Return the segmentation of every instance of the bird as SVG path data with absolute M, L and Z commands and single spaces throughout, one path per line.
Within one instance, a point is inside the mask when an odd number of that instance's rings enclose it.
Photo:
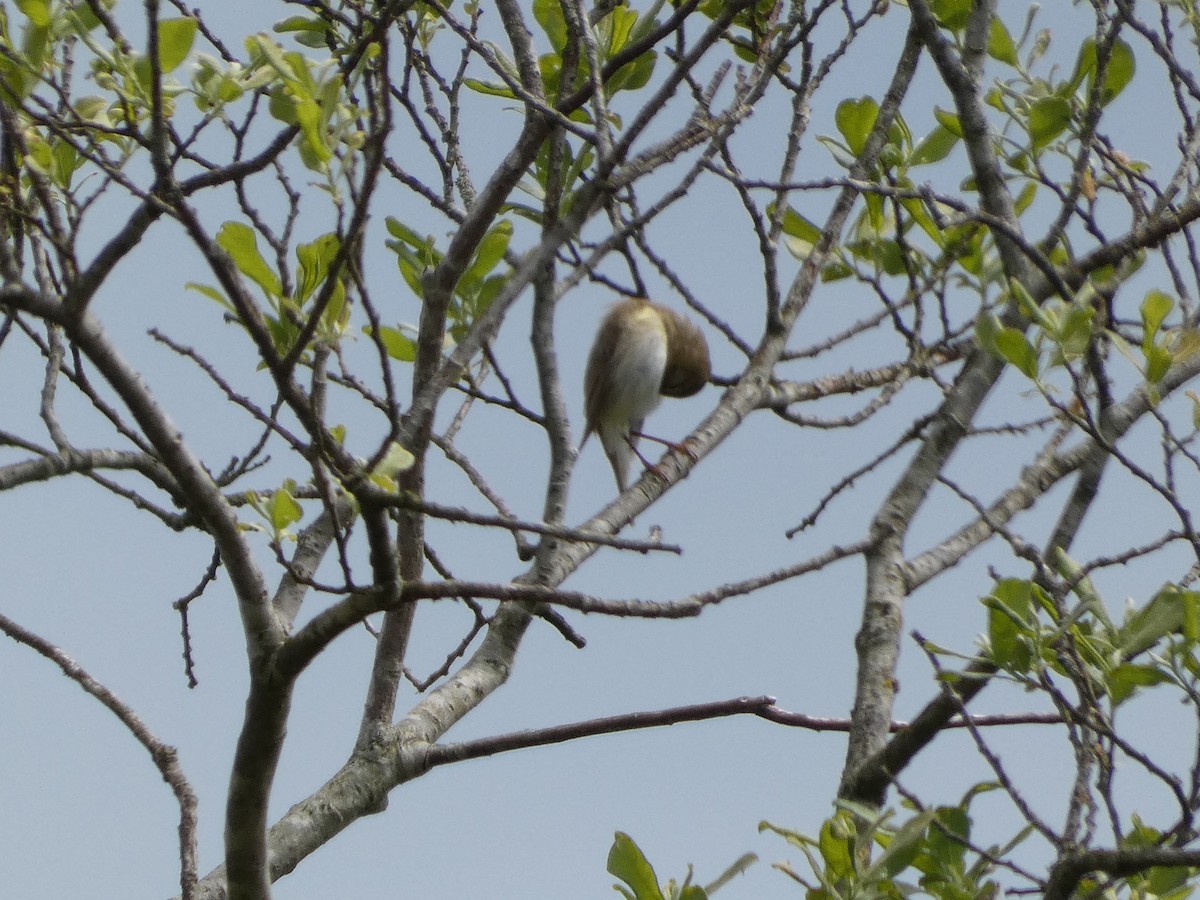
M 602 320 L 588 358 L 584 376 L 585 426 L 580 451 L 593 432 L 597 434 L 613 469 L 619 491 L 625 491 L 631 459 L 636 454 L 647 467 L 653 468 L 636 449 L 646 416 L 657 407 L 663 396 L 682 399 L 697 394 L 708 381 L 712 371 L 708 344 L 701 330 L 688 318 L 643 297 L 630 297 L 613 305 Z

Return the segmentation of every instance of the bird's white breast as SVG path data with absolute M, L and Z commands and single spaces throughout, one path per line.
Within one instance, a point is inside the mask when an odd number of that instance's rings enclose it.
M 652 309 L 643 309 L 629 322 L 614 350 L 610 377 L 616 390 L 607 418 L 611 420 L 640 421 L 657 406 L 661 398 L 660 389 L 667 358 L 666 333 L 659 316 Z

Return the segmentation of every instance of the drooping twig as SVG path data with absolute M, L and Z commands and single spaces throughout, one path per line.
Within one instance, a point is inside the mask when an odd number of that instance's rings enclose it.
M 65 675 L 109 710 L 147 751 L 163 779 L 171 789 L 179 806 L 180 881 L 182 897 L 188 900 L 194 895 L 197 875 L 196 813 L 197 798 L 179 763 L 176 749 L 160 741 L 134 711 L 112 691 L 94 678 L 71 657 L 45 639 L 23 627 L 8 617 L 0 613 L 0 630 L 13 640 L 30 648 L 59 667 Z

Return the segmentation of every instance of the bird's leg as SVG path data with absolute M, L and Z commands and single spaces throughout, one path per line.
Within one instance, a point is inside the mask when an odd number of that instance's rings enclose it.
M 626 438 L 628 444 L 645 468 L 655 474 L 665 483 L 669 480 L 665 472 L 659 464 L 651 463 L 639 450 L 636 443 L 638 438 L 644 438 L 661 444 L 668 448 L 668 452 L 677 451 L 691 459 L 693 465 L 697 463 L 699 459 L 695 452 L 686 443 L 679 443 L 647 434 L 634 429 Z
M 626 437 L 626 442 L 647 470 L 652 470 L 666 481 L 665 473 L 655 464 L 650 462 L 641 452 L 638 448 L 636 439 L 640 437 L 646 437 L 640 432 L 633 432 Z
M 666 446 L 669 450 L 678 452 L 688 457 L 694 464 L 699 462 L 699 458 L 694 450 L 693 451 L 689 445 L 690 438 L 681 443 L 676 442 L 644 433 L 640 431 L 635 431 L 631 433 L 631 437 L 643 438 Z M 645 459 L 637 450 L 634 445 L 634 451 L 644 463 Z

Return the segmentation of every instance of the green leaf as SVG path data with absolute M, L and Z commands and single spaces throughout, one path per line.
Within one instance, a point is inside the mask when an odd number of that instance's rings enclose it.
M 784 236 L 784 243 L 792 254 L 801 260 L 807 258 L 820 238 L 822 233 L 821 228 L 798 212 L 793 207 L 789 206 L 785 208 L 781 225 Z M 771 203 L 767 209 L 768 215 L 773 217 L 775 213 L 775 206 Z
M 1132 847 L 1143 848 L 1152 847 L 1162 843 L 1162 832 L 1146 824 L 1138 814 L 1134 813 L 1132 817 L 1132 827 L 1121 842 L 1121 847 Z
M 474 258 L 464 274 L 464 278 L 482 279 L 491 272 L 502 259 L 507 248 L 513 232 L 512 222 L 508 220 L 501 220 L 486 233 L 476 250 Z
M 304 80 L 302 76 L 305 72 L 304 58 L 297 53 L 285 53 L 281 45 L 264 33 L 249 36 L 245 42 L 254 64 L 265 64 L 272 68 L 282 78 L 290 82 L 295 81 L 305 91 L 311 94 L 311 79 Z
M 100 25 L 100 21 L 89 3 L 78 4 L 68 13 L 77 35 L 83 36 Z
M 397 263 L 403 278 L 410 289 L 417 297 L 424 297 L 423 275 L 427 266 L 411 252 L 396 242 L 392 242 L 388 245 L 397 252 Z
M 1170 295 L 1158 290 L 1149 290 L 1145 296 L 1140 308 L 1143 330 L 1143 349 L 1147 349 L 1155 342 L 1155 338 L 1164 321 L 1174 307 L 1174 300 Z
M 474 78 L 466 78 L 463 82 L 465 86 L 477 93 L 509 99 L 516 99 L 516 94 L 508 86 L 502 83 L 485 81 Z
M 818 839 L 818 846 L 829 874 L 833 880 L 851 877 L 854 871 L 852 839 L 854 829 L 845 814 L 824 821 Z
M 1200 593 L 1193 591 L 1183 591 L 1180 597 L 1184 610 L 1183 623 L 1181 633 L 1189 645 L 1197 643 L 1200 639 Z
M 1057 336 L 1062 355 L 1067 359 L 1075 359 L 1081 357 L 1087 351 L 1092 339 L 1092 323 L 1095 311 L 1092 307 L 1073 306 L 1068 310 L 1061 323 Z
M 387 326 L 381 326 L 378 330 L 378 336 L 389 356 L 397 360 L 410 363 L 415 361 L 417 353 L 416 342 L 401 330 Z M 371 327 L 367 326 L 363 329 L 368 335 L 373 333 Z
M 815 244 L 821 236 L 822 232 L 820 227 L 790 206 L 785 209 L 781 225 L 783 232 L 788 235 L 799 238 L 811 244 Z M 774 215 L 774 209 L 773 204 L 768 210 L 768 215 Z
M 299 326 L 289 317 L 267 316 L 268 331 L 272 339 L 273 346 L 281 356 L 285 356 L 291 352 L 295 345 L 299 332 Z
M 1176 866 L 1174 867 L 1153 867 L 1147 871 L 1147 886 L 1149 893 L 1157 897 L 1167 897 L 1173 892 L 1184 887 L 1193 871 L 1188 866 Z
M 879 106 L 871 97 L 863 97 L 857 100 L 844 100 L 838 106 L 835 113 L 835 121 L 851 152 L 856 157 L 862 152 L 877 118 Z
M 1152 648 L 1166 636 L 1182 632 L 1189 614 L 1188 609 L 1195 606 L 1200 597 L 1196 592 L 1185 591 L 1173 585 L 1166 585 L 1143 607 L 1130 614 L 1118 633 L 1118 645 L 1125 659 L 1130 659 Z
M 74 172 L 86 163 L 70 142 L 64 139 L 54 139 L 50 145 L 49 172 L 55 184 L 65 190 L 69 190 Z
M 855 274 L 853 269 L 848 265 L 840 261 L 834 261 L 825 266 L 821 272 L 821 278 L 822 282 L 832 282 L 846 279 L 851 277 Z M 802 253 L 795 254 L 802 259 L 806 258 L 812 247 L 810 247 Z M 795 249 L 791 252 L 796 253 Z M 789 249 L 792 249 L 789 244 Z
M 48 28 L 51 23 L 51 12 L 49 0 L 16 0 L 16 5 L 29 20 L 31 25 L 37 28 Z
M 942 869 L 949 869 L 961 864 L 966 854 L 965 842 L 970 838 L 971 821 L 965 809 L 958 807 L 941 807 L 936 810 L 936 820 L 940 826 L 929 829 L 925 848 L 930 857 L 936 861 Z
M 370 472 L 373 477 L 393 478 L 401 472 L 408 470 L 416 462 L 413 454 L 397 442 L 391 442 L 382 458 Z
M 613 56 L 630 44 L 638 42 L 649 35 L 658 25 L 657 16 L 667 0 L 653 0 L 648 9 L 639 12 L 624 6 L 617 6 L 605 21 L 611 18 L 614 24 L 612 37 L 609 47 L 609 57 Z M 620 90 L 636 90 L 645 86 L 651 76 L 658 57 L 657 51 L 647 50 L 616 73 L 611 80 L 610 94 Z M 786 64 L 781 64 L 781 71 L 786 71 Z
M 328 338 L 342 334 L 349 321 L 350 306 L 347 301 L 347 296 L 344 283 L 339 279 L 332 287 L 327 304 L 322 311 L 320 320 L 322 337 Z
M 1018 214 L 1022 214 L 1031 205 L 1037 194 L 1038 186 L 1036 182 L 1031 181 L 1026 183 L 1014 201 L 1014 209 Z
M 1101 103 L 1106 104 L 1115 99 L 1133 79 L 1136 69 L 1135 57 L 1131 47 L 1125 40 L 1119 38 L 1113 45 L 1112 52 L 1106 72 L 1101 95 Z
M 958 116 L 954 113 L 934 106 L 934 117 L 940 125 L 960 139 L 963 137 L 963 130 Z
M 657 17 L 667 0 L 653 0 L 649 7 L 640 14 L 628 34 L 628 42 L 638 41 L 648 36 L 659 23 Z
M 1181 328 L 1173 333 L 1169 346 L 1176 360 L 1182 361 L 1190 359 L 1200 352 L 1200 330 L 1193 328 Z
M 496 297 L 507 284 L 511 276 L 507 274 L 489 276 L 480 286 L 472 305 L 473 318 L 477 318 L 489 308 Z
M 299 16 L 292 16 L 275 24 L 272 30 L 277 33 L 284 33 L 307 32 L 324 34 L 328 29 L 327 23 L 317 17 Z
M 1016 45 L 1003 21 L 997 16 L 992 19 L 990 25 L 987 51 L 989 56 L 999 61 L 1014 67 L 1018 66 L 1019 62 Z
M 536 20 L 546 34 L 552 47 L 560 55 L 567 45 L 568 31 L 560 0 L 533 0 L 533 12 Z
M 1111 634 L 1114 628 L 1103 601 L 1094 583 L 1080 564 L 1066 553 L 1062 548 L 1057 547 L 1052 556 L 1052 562 L 1056 571 L 1072 585 L 1071 590 L 1081 601 L 1081 610 L 1085 609 L 1091 613 L 1102 626 L 1106 634 Z
M 971 0 L 933 0 L 930 6 L 940 25 L 952 31 L 961 31 L 967 27 L 971 11 Z
M 639 15 L 637 11 L 621 6 L 616 6 L 600 19 L 596 26 L 600 47 L 608 58 L 619 51 L 627 44 L 632 29 L 638 22 Z
M 191 50 L 198 25 L 197 19 L 189 17 L 160 20 L 158 26 L 159 58 L 161 71 L 165 74 L 171 72 L 184 62 Z
M 1030 108 L 1027 125 L 1033 151 L 1038 152 L 1065 130 L 1071 121 L 1072 109 L 1069 100 L 1056 96 L 1044 96 L 1035 101 Z
M 24 33 L 20 55 L 14 53 L 15 59 L 4 58 L 0 63 L 0 71 L 4 72 L 6 82 L 16 90 L 19 97 L 24 98 L 30 94 L 38 82 L 51 46 L 51 26 L 40 26 L 31 20 Z
M 441 254 L 433 250 L 434 238 L 419 233 L 394 217 L 388 216 L 385 220 L 385 225 L 390 235 L 435 263 L 441 261 Z
M 297 300 L 302 304 L 328 277 L 330 267 L 340 248 L 340 240 L 335 233 L 326 233 L 310 243 L 296 246 L 296 255 L 299 263 L 298 270 Z
M 231 313 L 236 313 L 235 308 L 225 295 L 216 289 L 210 286 L 193 282 L 189 282 L 185 284 L 185 288 L 196 291 L 214 300 Z
M 894 877 L 909 867 L 922 847 L 923 840 L 929 824 L 936 817 L 936 810 L 928 809 L 909 820 L 894 833 L 886 836 L 886 841 L 881 840 L 885 847 L 861 878 L 869 883 L 885 873 L 887 877 Z
M 197 20 L 190 18 L 160 20 L 158 27 L 158 57 L 161 74 L 165 76 L 182 64 L 190 52 L 197 28 Z M 143 89 L 149 94 L 151 86 L 152 69 L 148 55 L 141 55 L 134 61 L 134 73 Z
M 589 148 L 583 148 L 580 153 L 571 158 L 569 165 L 565 165 L 562 186 L 564 191 L 569 191 L 581 177 L 585 170 L 591 166 L 595 158 L 594 151 Z M 569 207 L 570 198 L 564 197 L 563 206 L 565 210 Z M 569 157 L 570 152 L 568 147 L 567 153 Z
M 273 492 L 266 508 L 270 522 L 277 536 L 283 534 L 289 526 L 299 521 L 303 515 L 303 509 L 290 492 L 285 487 Z
M 1039 304 L 1020 280 L 1011 277 L 1008 282 L 1011 295 L 1016 300 L 1021 311 L 1031 322 L 1035 323 L 1044 329 L 1052 330 L 1057 326 L 1047 309 Z
M 635 900 L 665 900 L 660 888 L 653 868 L 640 849 L 628 835 L 617 831 L 607 859 L 607 872 L 631 887 Z
M 946 158 L 960 139 L 959 135 L 939 123 L 918 145 L 909 159 L 909 165 L 913 166 L 922 165 L 938 162 Z
M 300 148 L 307 148 L 312 157 L 320 164 L 327 162 L 333 155 L 326 141 L 323 112 L 318 102 L 307 97 L 293 98 L 295 123 L 300 127 L 304 141 Z M 320 168 L 314 166 L 306 160 L 310 168 Z
M 649 83 L 656 65 L 658 54 L 653 51 L 646 51 L 614 73 L 606 85 L 606 94 L 611 97 L 619 91 L 626 90 L 639 90 Z
M 996 349 L 1000 356 L 1012 364 L 1020 371 L 1028 377 L 1034 380 L 1038 379 L 1039 361 L 1037 353 L 1023 332 L 1013 327 L 1004 327 L 995 336 L 995 343 Z
M 988 309 L 981 312 L 975 323 L 975 334 L 977 342 L 981 348 L 998 356 L 1001 355 L 997 345 L 997 337 L 1002 329 L 1001 322 L 992 310 Z
M 848 169 L 852 167 L 856 161 L 855 155 L 851 152 L 849 148 L 834 138 L 824 135 L 819 135 L 817 138 L 818 142 L 822 143 L 829 151 L 831 155 L 838 164 Z
M 340 102 L 343 83 L 340 75 L 333 75 L 319 79 L 313 75 L 315 64 L 298 52 L 283 52 L 280 46 L 265 34 L 260 34 L 246 40 L 254 63 L 265 64 L 276 71 L 280 77 L 270 95 L 269 111 L 273 117 L 287 124 L 296 125 L 301 129 L 301 140 L 296 146 L 305 165 L 315 171 L 324 172 L 333 153 L 329 146 L 328 126 L 330 117 Z
M 295 34 L 295 40 L 303 46 L 315 49 L 327 50 L 329 43 L 327 32 L 304 30 Z M 374 59 L 378 54 L 378 43 L 367 44 L 363 59 Z
M 1144 349 L 1145 363 L 1145 378 L 1151 384 L 1157 384 L 1168 372 L 1173 362 L 1173 355 L 1164 347 L 1155 345 Z
M 1105 684 L 1113 703 L 1118 705 L 1128 698 L 1140 687 L 1149 687 L 1169 681 L 1170 677 L 1156 666 L 1126 663 L 1115 667 L 1105 674 Z
M 909 270 L 905 260 L 916 255 L 914 248 L 904 248 L 897 241 L 888 239 L 877 239 L 877 240 L 857 242 L 848 245 L 855 254 L 871 261 L 888 275 L 902 275 Z
M 215 108 L 232 102 L 244 95 L 248 82 L 243 82 L 231 69 L 214 59 L 202 57 L 197 61 L 192 78 L 194 101 L 201 110 L 207 112 Z
M 105 98 L 96 96 L 88 96 L 77 99 L 74 103 L 75 112 L 82 119 L 107 125 L 111 123 L 108 117 L 108 102 Z
M 234 221 L 227 221 L 220 228 L 216 237 L 217 244 L 227 252 L 240 272 L 258 284 L 271 299 L 281 298 L 282 290 L 279 276 L 266 262 L 258 251 L 255 232 L 247 225 Z
M 947 235 L 934 220 L 929 211 L 929 206 L 937 206 L 935 201 L 930 201 L 929 205 L 925 201 L 914 198 L 907 198 L 900 201 L 901 207 L 909 214 L 911 218 L 939 248 L 945 249 L 947 242 Z M 906 227 L 902 226 L 906 231 Z
M 1100 93 L 1100 103 L 1106 105 L 1118 96 L 1133 79 L 1136 69 L 1135 57 L 1130 45 L 1122 39 L 1118 39 L 1112 44 Z M 1073 91 L 1086 81 L 1087 91 L 1091 93 L 1099 67 L 1099 62 L 1095 37 L 1089 37 L 1081 46 L 1075 69 L 1070 82 Z
M 907 156 L 912 148 L 912 133 L 903 117 L 897 113 L 887 131 L 889 148 L 884 151 L 886 156 L 894 148 L 898 157 Z
M 1026 638 L 1034 622 L 1034 607 L 1032 586 L 1029 582 L 1016 579 L 1003 579 L 997 583 L 993 591 L 984 601 L 989 610 L 989 627 L 988 636 L 992 660 L 997 666 L 1019 673 L 1028 672 L 1032 659 L 1031 646 Z

